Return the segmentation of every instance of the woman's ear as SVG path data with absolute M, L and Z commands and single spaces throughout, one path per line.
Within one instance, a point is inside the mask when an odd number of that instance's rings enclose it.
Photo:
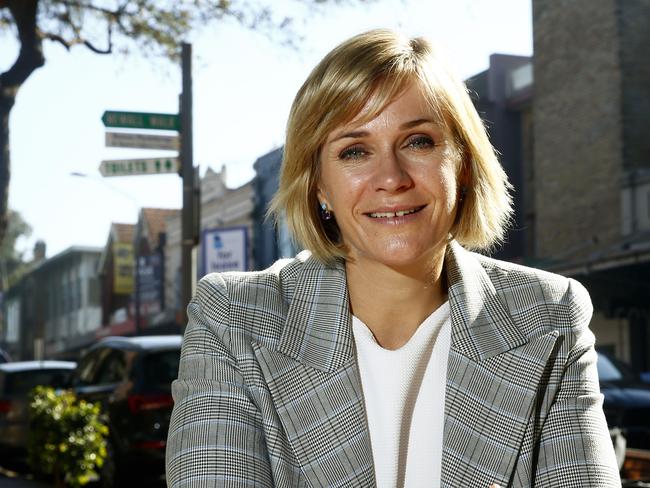
M 471 187 L 471 156 L 467 150 L 463 150 L 461 159 L 460 164 L 461 165 L 458 176 L 458 188 L 464 188 L 467 190 Z
M 329 209 L 329 205 L 328 200 L 324 191 L 320 185 L 318 185 L 317 188 L 317 197 L 319 204 L 319 206 L 325 203 Z

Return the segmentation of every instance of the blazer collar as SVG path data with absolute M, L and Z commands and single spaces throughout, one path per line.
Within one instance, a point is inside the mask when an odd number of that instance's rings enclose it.
M 525 344 L 528 340 L 513 321 L 511 312 L 477 257 L 460 246 L 455 240 L 448 245 L 445 265 L 447 273 L 452 326 L 452 349 L 473 360 L 480 361 Z M 493 272 L 505 274 L 505 271 L 496 270 Z
M 278 351 L 316 369 L 331 372 L 337 370 L 353 356 L 354 350 L 349 303 L 344 263 L 341 259 L 329 267 L 316 260 L 313 256 L 309 256 L 304 262 L 301 272 L 297 276 L 284 327 L 279 344 Z
M 324 265 L 311 256 L 305 260 L 296 282 L 279 345 L 278 351 L 316 369 L 331 372 L 339 368 L 355 354 L 344 262 L 340 260 L 333 265 Z M 526 339 L 513 321 L 509 311 L 477 257 L 464 249 L 454 240 L 448 246 L 445 265 L 447 274 L 452 325 L 452 349 L 474 360 L 483 360 L 524 344 Z

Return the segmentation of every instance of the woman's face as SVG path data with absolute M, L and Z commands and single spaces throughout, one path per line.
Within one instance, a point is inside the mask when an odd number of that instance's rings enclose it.
M 457 195 L 457 167 L 459 163 L 453 144 L 425 101 L 418 85 L 414 83 L 372 120 L 361 124 L 366 108 L 353 121 L 330 132 L 320 154 L 320 178 L 318 188 L 319 202 L 325 203 L 335 216 L 343 241 L 349 249 L 348 256 L 361 265 L 378 263 L 393 267 L 423 265 L 444 251 L 448 234 L 455 218 Z

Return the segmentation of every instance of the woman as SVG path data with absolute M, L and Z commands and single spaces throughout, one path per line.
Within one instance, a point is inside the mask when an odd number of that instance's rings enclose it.
M 168 439 L 167 472 L 169 487 L 238 486 L 483 487 L 494 486 L 616 486 L 620 484 L 602 410 L 595 365 L 594 339 L 588 327 L 592 307 L 585 289 L 574 280 L 476 255 L 467 249 L 487 249 L 501 239 L 512 209 L 506 179 L 466 90 L 422 39 L 405 39 L 387 30 L 375 30 L 352 38 L 330 52 L 312 72 L 296 96 L 289 119 L 280 187 L 271 211 L 284 215 L 295 238 L 309 250 L 259 273 L 229 273 L 204 277 L 191 304 L 178 379 L 173 386 L 175 402 Z

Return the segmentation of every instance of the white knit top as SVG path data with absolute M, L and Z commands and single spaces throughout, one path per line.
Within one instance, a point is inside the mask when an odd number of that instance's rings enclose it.
M 387 350 L 380 346 L 367 326 L 353 316 L 353 330 L 370 434 L 376 478 L 378 488 L 413 487 L 433 488 L 440 485 L 446 375 L 451 336 L 449 304 L 445 302 L 422 323 L 407 343 L 397 350 Z

